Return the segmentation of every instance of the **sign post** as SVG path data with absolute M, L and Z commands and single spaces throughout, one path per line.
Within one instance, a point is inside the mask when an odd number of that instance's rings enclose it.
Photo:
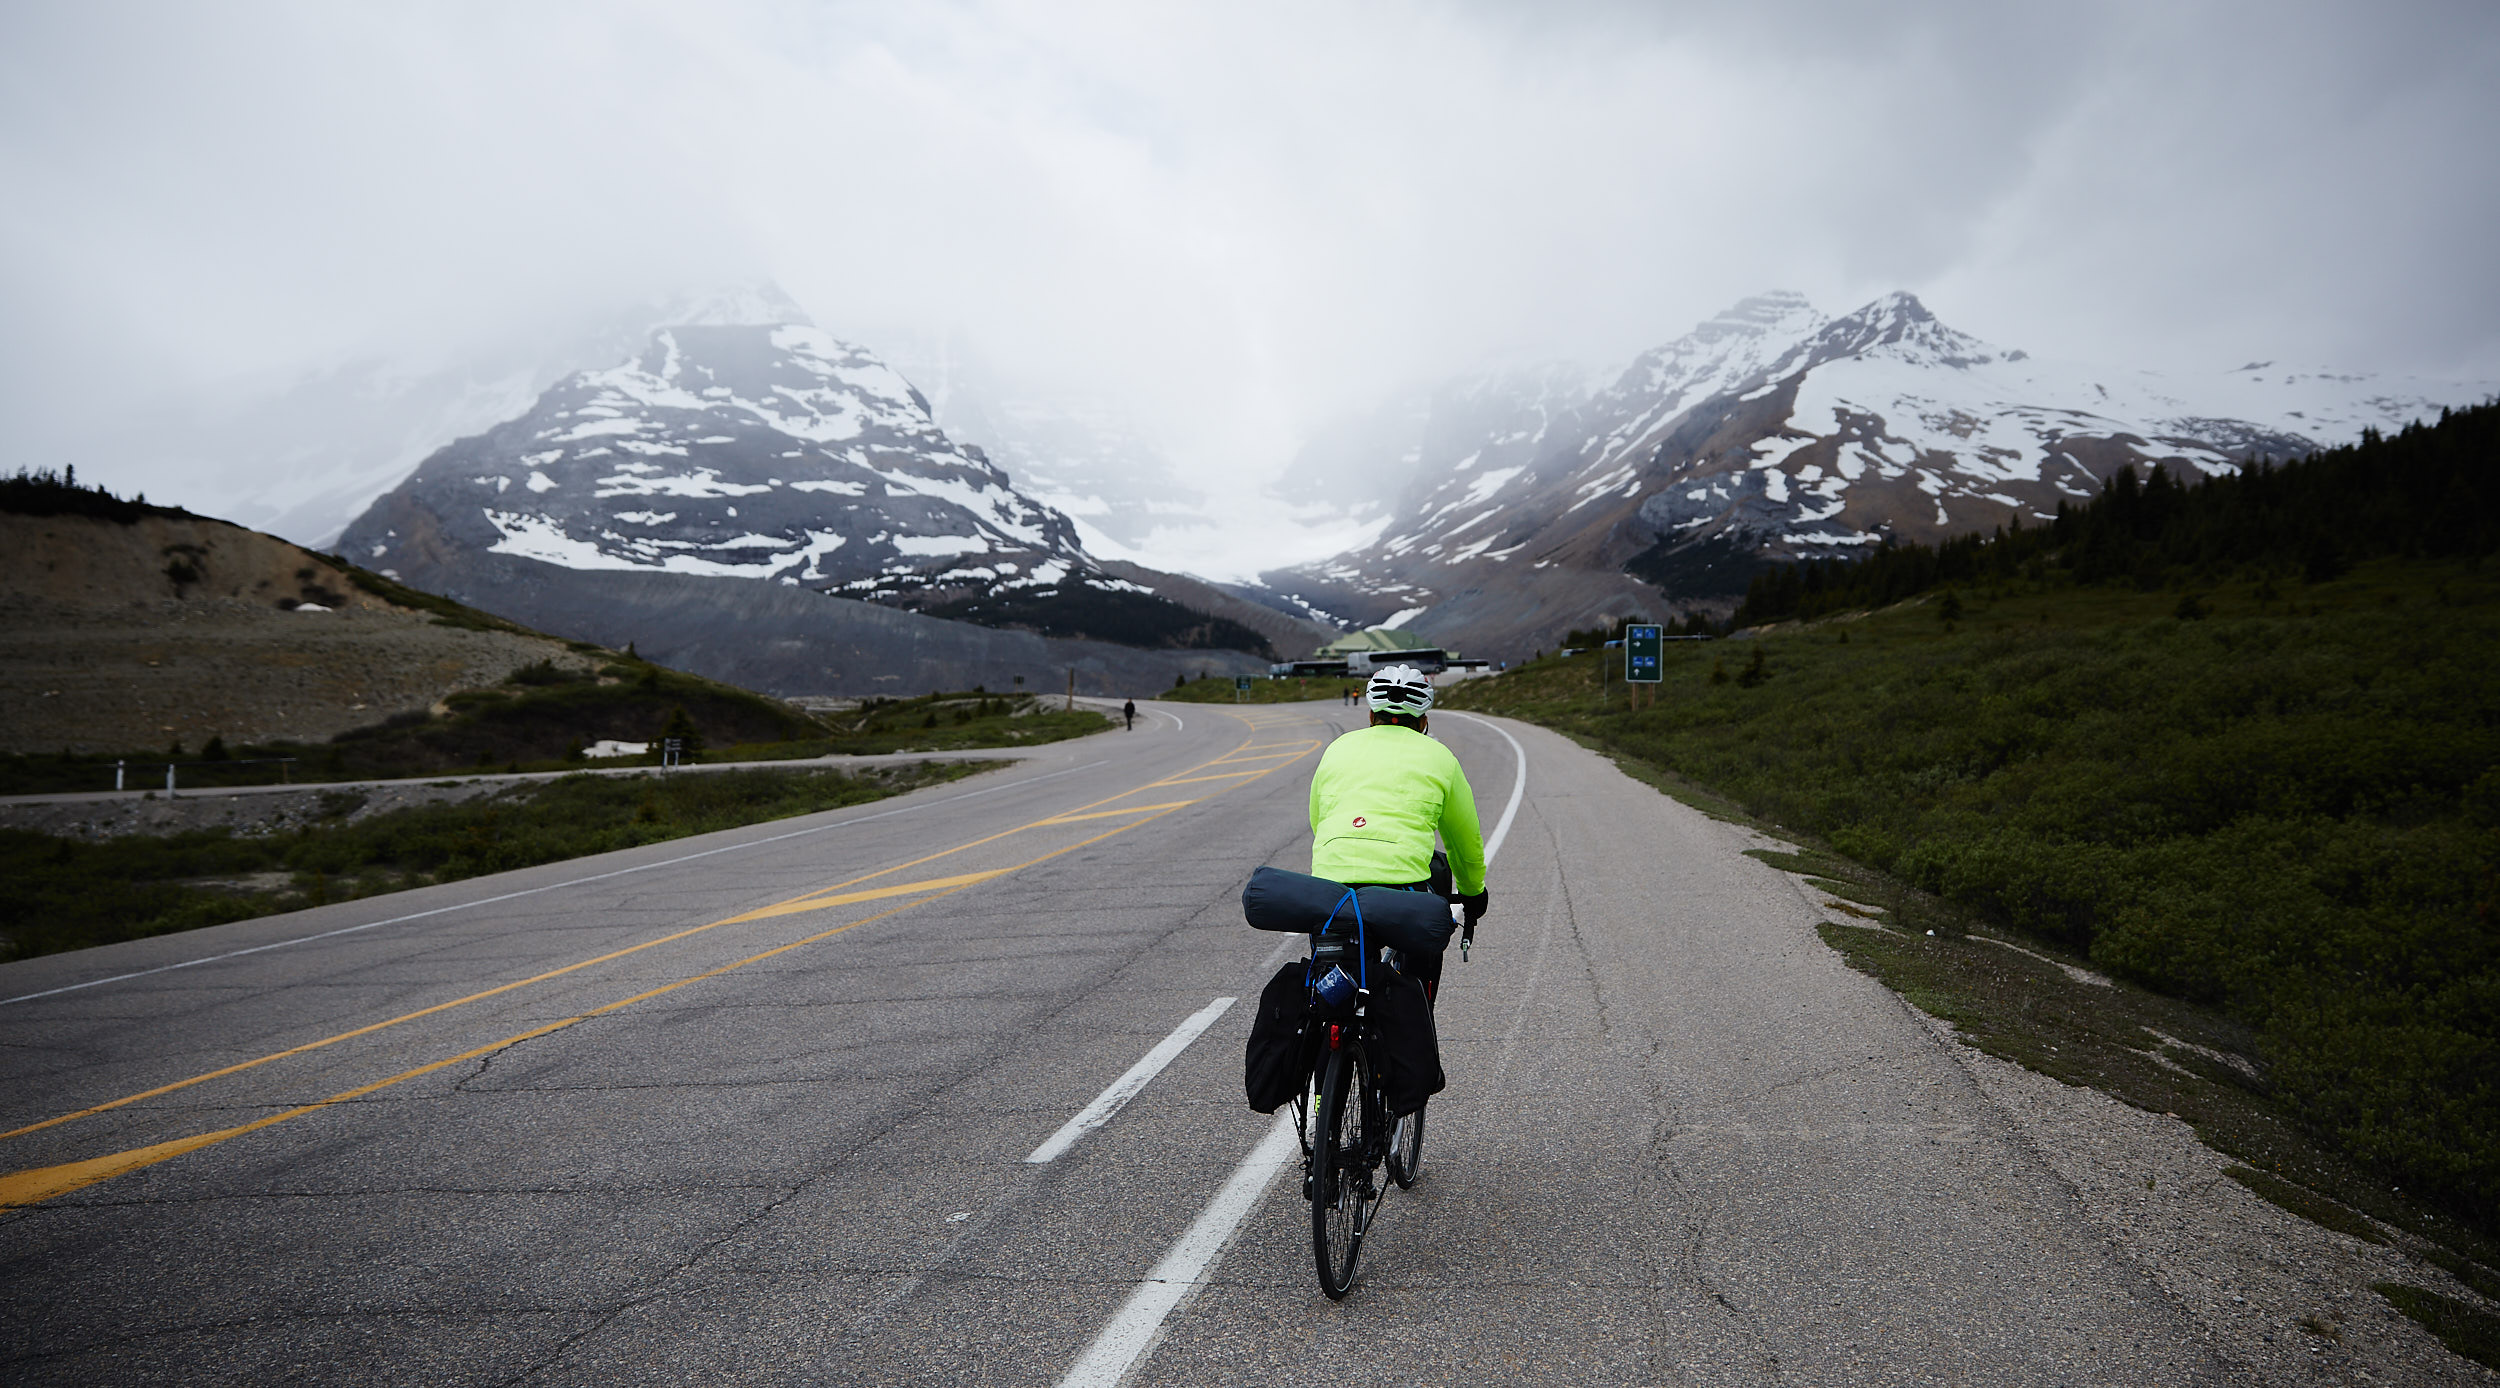
M 1627 684 L 1635 686 L 1645 684 L 1653 686 L 1663 681 L 1662 656 L 1662 628 L 1656 625 L 1628 625 L 1624 628 L 1623 643 Z
M 1246 674 L 1236 675 L 1235 686 L 1237 703 L 1245 701 L 1252 687 L 1252 676 Z

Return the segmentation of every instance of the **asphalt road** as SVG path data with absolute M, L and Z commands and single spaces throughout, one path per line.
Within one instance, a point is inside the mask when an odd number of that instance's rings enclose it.
M 1053 1383 L 2190 1383 L 2224 1378 L 2184 1316 L 2094 1234 L 2071 1193 L 1898 1001 L 1816 940 L 1810 906 L 1732 827 L 1706 820 L 1543 731 L 1443 715 L 1435 731 L 1461 755 L 1491 825 L 1526 775 L 1472 963 L 1450 962 L 1439 1012 L 1451 1088 L 1432 1102 L 1423 1182 L 1390 1196 L 1344 1303 L 1317 1292 L 1299 1183 L 1240 1094 L 1240 1054 L 1257 991 L 1288 943 L 1241 924 L 1236 893 L 1254 865 L 1308 866 L 1304 798 L 1316 751 L 1354 712 L 1332 705 L 1156 708 L 1137 730 L 1053 745 L 1013 768 L 856 809 L 0 969 L 0 1172 L 0 1377 L 10 1382 Z M 1051 1140 L 1152 1054 L 1172 1057 L 1116 1113 Z

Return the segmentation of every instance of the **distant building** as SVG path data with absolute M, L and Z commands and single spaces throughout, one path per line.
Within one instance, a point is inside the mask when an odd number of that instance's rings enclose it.
M 1341 636 L 1319 648 L 1314 658 L 1345 659 L 1359 653 L 1367 656 L 1376 653 L 1418 650 L 1426 647 L 1426 642 L 1415 634 L 1391 628 L 1375 627 Z

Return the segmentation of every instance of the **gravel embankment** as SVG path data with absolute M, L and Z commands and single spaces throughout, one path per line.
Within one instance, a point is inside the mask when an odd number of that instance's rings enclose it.
M 223 827 L 241 835 L 282 832 L 321 822 L 344 824 L 402 809 L 480 799 L 495 795 L 514 782 L 483 780 L 449 784 L 413 781 L 374 787 L 335 788 L 319 787 L 291 791 L 187 792 L 171 799 L 144 796 L 62 802 L 0 805 L 0 827 L 93 842 L 130 835 L 168 835 Z

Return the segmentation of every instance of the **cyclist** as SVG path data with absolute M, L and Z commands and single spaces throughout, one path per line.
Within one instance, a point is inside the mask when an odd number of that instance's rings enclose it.
M 1477 809 L 1471 788 L 1454 754 L 1429 736 L 1428 717 L 1434 693 L 1430 680 L 1414 667 L 1394 664 L 1373 674 L 1365 689 L 1370 725 L 1344 734 L 1331 743 L 1313 774 L 1309 809 L 1314 838 L 1312 874 L 1352 886 L 1376 885 L 1431 891 L 1435 831 L 1447 849 L 1451 882 L 1442 889 L 1460 903 L 1469 927 L 1485 914 L 1489 902 Z M 1401 959 L 1400 969 L 1423 984 L 1428 998 L 1436 994 L 1444 956 Z

